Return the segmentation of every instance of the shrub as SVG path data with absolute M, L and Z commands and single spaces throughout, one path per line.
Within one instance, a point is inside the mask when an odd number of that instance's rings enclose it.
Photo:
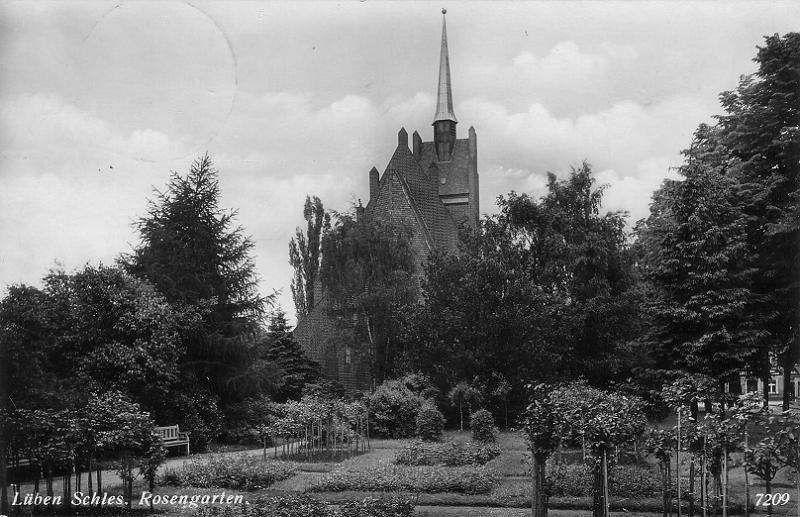
M 422 406 L 417 415 L 416 422 L 416 436 L 425 441 L 439 441 L 442 435 L 445 423 L 444 415 L 432 404 L 426 404 Z
M 473 440 L 483 443 L 492 443 L 496 441 L 497 428 L 496 430 L 494 419 L 491 413 L 485 409 L 481 409 L 471 415 L 470 424 Z
M 415 435 L 415 426 L 417 414 L 424 401 L 422 397 L 414 393 L 402 382 L 398 380 L 387 380 L 382 383 L 368 399 L 371 429 L 372 433 L 377 436 L 387 438 L 407 438 Z
M 454 442 L 439 444 L 416 442 L 395 453 L 395 464 L 411 466 L 428 466 L 439 465 L 452 466 L 483 465 L 500 455 L 500 448 L 495 444 L 486 444 Z
M 384 500 L 371 498 L 357 501 L 345 501 L 337 508 L 315 498 L 304 495 L 289 495 L 266 499 L 258 499 L 239 506 L 202 506 L 195 512 L 195 517 L 409 517 L 414 515 L 414 503 L 408 499 L 388 499 Z
M 655 469 L 632 465 L 619 465 L 613 467 L 609 473 L 609 490 L 612 496 L 627 497 L 653 497 L 661 494 L 661 482 L 660 475 Z M 548 481 L 551 486 L 551 494 L 557 496 L 593 496 L 593 472 L 590 468 L 581 464 L 572 464 L 560 463 L 552 466 L 549 470 Z
M 338 517 L 409 517 L 414 515 L 414 509 L 415 505 L 413 501 L 406 499 L 394 499 L 384 500 L 368 498 L 361 501 L 349 501 L 341 505 L 335 515 Z
M 306 489 L 311 492 L 337 492 L 353 490 L 362 491 L 402 491 L 432 493 L 451 492 L 469 494 L 484 494 L 489 492 L 495 479 L 495 474 L 484 467 L 436 467 L 432 466 L 412 467 L 384 464 L 367 468 L 356 465 L 352 466 L 348 465 L 323 476 L 320 480 Z
M 167 468 L 157 482 L 161 485 L 188 486 L 203 488 L 224 488 L 248 491 L 265 488 L 280 480 L 286 479 L 294 475 L 296 468 L 292 463 L 280 461 L 264 460 L 257 456 L 242 455 L 240 456 L 211 456 L 206 459 L 195 459 L 176 469 Z

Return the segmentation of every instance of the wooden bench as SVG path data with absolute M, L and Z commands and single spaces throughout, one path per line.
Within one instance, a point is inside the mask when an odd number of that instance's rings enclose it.
M 190 455 L 189 440 L 189 432 L 180 432 L 178 424 L 173 426 L 156 427 L 155 430 L 158 434 L 165 448 L 179 446 L 186 446 L 186 455 Z

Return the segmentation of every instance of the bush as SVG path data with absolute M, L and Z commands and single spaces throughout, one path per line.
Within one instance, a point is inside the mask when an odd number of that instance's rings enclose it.
M 306 489 L 311 492 L 337 492 L 353 490 L 360 491 L 402 491 L 432 493 L 451 492 L 469 494 L 485 494 L 489 492 L 495 479 L 495 475 L 484 467 L 413 467 L 386 464 L 367 468 L 357 465 L 343 467 L 325 475 L 317 482 Z
M 203 460 L 195 459 L 176 469 L 167 468 L 158 481 L 158 485 L 189 486 L 203 488 L 223 488 L 250 491 L 265 488 L 280 480 L 286 479 L 294 475 L 296 468 L 293 463 L 280 461 L 264 460 L 257 456 L 242 455 L 240 456 L 211 456 Z
M 662 488 L 660 475 L 655 469 L 631 465 L 613 466 L 609 473 L 609 491 L 611 495 L 618 497 L 652 497 L 660 495 Z M 551 486 L 551 494 L 555 496 L 593 496 L 593 474 L 592 469 L 581 464 L 572 464 L 560 463 L 549 468 L 548 481 Z
M 411 500 L 405 499 L 394 499 L 384 500 L 368 498 L 361 501 L 349 501 L 341 505 L 335 515 L 338 517 L 409 517 L 414 515 L 414 509 L 415 505 Z
M 444 415 L 432 404 L 424 404 L 418 413 L 416 420 L 416 436 L 424 441 L 439 441 L 442 435 L 445 423 Z
M 395 464 L 411 466 L 430 466 L 437 465 L 452 466 L 483 465 L 500 455 L 500 448 L 495 444 L 486 444 L 454 442 L 439 444 L 416 442 L 395 453 Z
M 386 380 L 368 397 L 368 404 L 370 416 L 371 432 L 378 437 L 391 438 L 404 438 L 413 437 L 416 431 L 415 427 L 417 414 L 424 401 L 422 397 L 411 391 L 401 380 Z
M 369 498 L 357 501 L 345 501 L 337 508 L 315 498 L 303 495 L 290 495 L 266 499 L 259 499 L 240 506 L 201 506 L 195 514 L 196 517 L 409 517 L 414 515 L 414 503 L 407 499 L 389 499 L 385 500 Z
M 483 443 L 492 443 L 496 442 L 497 429 L 492 415 L 487 409 L 481 409 L 471 415 L 470 424 L 473 440 Z

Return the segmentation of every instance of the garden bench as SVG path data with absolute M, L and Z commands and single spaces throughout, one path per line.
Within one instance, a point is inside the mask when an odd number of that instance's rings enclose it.
M 180 432 L 178 424 L 172 426 L 168 426 L 156 427 L 155 430 L 159 436 L 162 442 L 162 445 L 167 448 L 177 446 L 186 446 L 186 455 L 190 455 L 189 442 L 189 432 Z

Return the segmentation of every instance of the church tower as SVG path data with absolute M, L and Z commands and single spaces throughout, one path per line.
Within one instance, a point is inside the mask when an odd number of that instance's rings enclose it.
M 442 35 L 440 55 L 439 77 L 436 110 L 433 123 L 434 133 L 434 143 L 438 161 L 449 161 L 452 154 L 456 139 L 456 128 L 457 120 L 454 113 L 453 104 L 446 26 L 446 9 L 442 9 L 443 18 L 442 23 Z

